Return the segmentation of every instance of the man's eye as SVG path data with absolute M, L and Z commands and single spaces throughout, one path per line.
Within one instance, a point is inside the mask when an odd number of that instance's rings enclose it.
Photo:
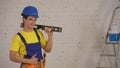
M 36 21 L 38 19 L 33 20 Z
M 28 19 L 31 21 L 32 21 L 32 19 Z

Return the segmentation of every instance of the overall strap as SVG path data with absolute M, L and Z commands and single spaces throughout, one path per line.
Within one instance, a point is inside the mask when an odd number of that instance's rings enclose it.
M 19 35 L 24 44 L 27 44 L 26 41 L 20 32 L 16 33 Z M 40 41 L 40 36 L 38 34 L 37 30 L 34 28 L 35 33 L 39 41 Z
M 34 27 L 34 30 L 36 34 L 39 41 L 40 41 L 40 36 L 39 36 L 37 31 Z
M 22 33 L 17 32 L 19 33 L 17 33 L 25 45 L 26 44 L 27 44 L 24 38 L 21 34 Z

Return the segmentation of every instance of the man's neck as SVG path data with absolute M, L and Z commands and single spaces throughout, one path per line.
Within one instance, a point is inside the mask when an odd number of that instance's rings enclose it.
M 34 29 L 23 28 L 24 31 L 28 32 L 32 32 L 33 30 Z

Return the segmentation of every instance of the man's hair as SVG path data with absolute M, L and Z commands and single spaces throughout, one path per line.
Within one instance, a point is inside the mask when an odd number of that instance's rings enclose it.
M 28 16 L 24 15 L 23 14 L 23 18 L 27 19 Z
M 23 18 L 27 19 L 28 16 L 24 15 L 23 16 L 22 14 Z M 24 21 L 21 25 L 21 27 L 24 27 Z

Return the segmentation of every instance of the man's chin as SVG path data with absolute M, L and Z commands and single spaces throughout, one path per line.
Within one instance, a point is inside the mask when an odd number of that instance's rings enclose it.
M 35 27 L 31 26 L 33 27 L 29 27 L 29 29 L 33 29 Z

